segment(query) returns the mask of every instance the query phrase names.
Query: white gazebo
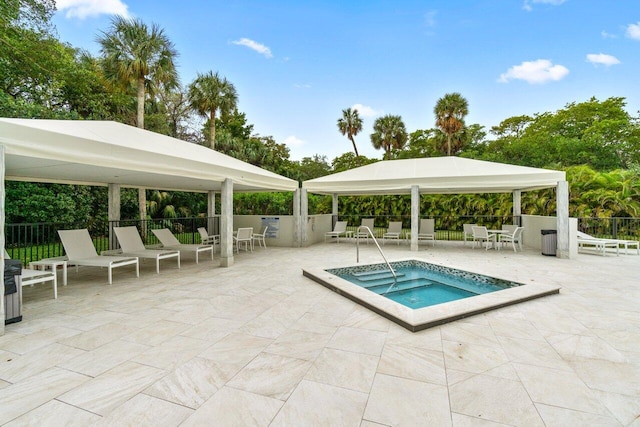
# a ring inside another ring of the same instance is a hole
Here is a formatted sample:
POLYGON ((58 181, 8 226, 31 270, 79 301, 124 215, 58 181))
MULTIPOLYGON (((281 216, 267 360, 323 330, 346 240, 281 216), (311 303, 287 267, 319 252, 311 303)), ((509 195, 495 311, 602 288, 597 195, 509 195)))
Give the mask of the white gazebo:
MULTIPOLYGON (((109 186, 109 220, 115 221, 120 219, 120 187, 146 188, 181 191, 203 192, 209 194, 208 215, 215 215, 214 195, 221 192, 221 266, 233 265, 232 235, 233 225, 232 195, 234 191, 246 192, 299 191, 297 182, 202 146, 134 127, 110 121, 12 119, 0 117, 0 147, 2 158, 0 162, 0 179, 39 182, 109 186)), ((1 221, 4 228, 4 203, 0 208, 1 221)), ((294 211, 299 211, 299 203, 294 203, 294 211)), ((4 197, 4 180, 0 186, 4 197)), ((4 236, 1 243, 4 248, 4 236)))
POLYGON ((455 157, 436 157, 382 161, 357 168, 303 182, 303 197, 308 192, 333 195, 333 214, 338 215, 338 195, 378 195, 411 194, 411 250, 418 250, 417 238, 419 218, 420 194, 504 193, 508 192, 513 193, 513 216, 521 216, 521 192, 555 187, 557 200, 557 220, 558 246, 557 257, 569 258, 569 230, 568 207, 569 195, 565 172, 455 157))

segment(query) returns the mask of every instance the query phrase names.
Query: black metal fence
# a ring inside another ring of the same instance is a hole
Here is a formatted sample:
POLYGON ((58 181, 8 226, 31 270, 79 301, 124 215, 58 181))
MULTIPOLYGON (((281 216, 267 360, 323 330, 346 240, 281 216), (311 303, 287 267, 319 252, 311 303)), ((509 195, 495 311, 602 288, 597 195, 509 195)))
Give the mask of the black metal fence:
MULTIPOLYGON (((158 244, 152 229, 167 228, 183 243, 200 243, 200 238, 197 228, 205 226, 210 234, 220 234, 220 216, 147 220, 123 220, 112 222, 93 222, 89 224, 39 223, 5 224, 5 247, 11 258, 21 260, 25 266, 31 261, 64 255, 57 230, 87 228, 98 252, 119 247, 116 241, 110 241, 110 228, 120 226, 136 226, 146 245, 158 244)), ((599 238, 612 238, 632 240, 640 240, 640 218, 578 218, 578 230, 599 238)), ((473 223, 491 228, 500 228, 501 224, 520 223, 520 218, 511 215, 497 216, 434 216, 437 240, 463 240, 463 223, 473 223)), ((382 234, 388 227, 389 221, 402 221, 404 230, 410 229, 411 216, 375 216, 375 234, 382 234)), ((356 229, 361 223, 362 218, 370 218, 370 215, 340 216, 339 220, 348 221, 350 231, 356 229)))
POLYGON ((106 222, 93 222, 89 224, 49 223, 35 223, 5 224, 5 247, 10 257, 14 259, 20 259, 24 265, 36 260, 64 255, 64 251, 57 230, 88 228, 97 252, 118 248, 117 242, 114 235, 108 231, 113 227, 136 226, 145 244, 150 245, 159 243, 151 229, 169 228, 181 243, 200 243, 200 236, 197 229, 204 226, 212 234, 219 234, 220 225, 219 216, 212 217, 199 217, 146 220, 125 220, 106 222))

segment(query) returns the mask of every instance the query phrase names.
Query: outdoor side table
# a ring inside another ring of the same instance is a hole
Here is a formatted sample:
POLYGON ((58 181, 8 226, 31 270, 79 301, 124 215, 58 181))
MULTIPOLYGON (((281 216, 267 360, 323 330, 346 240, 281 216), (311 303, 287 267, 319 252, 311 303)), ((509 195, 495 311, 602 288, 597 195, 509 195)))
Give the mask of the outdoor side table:
POLYGON ((66 257, 59 257, 57 258, 48 258, 42 259, 38 261, 33 261, 29 263, 30 268, 35 269, 45 270, 50 267, 52 271, 57 274, 57 270, 58 266, 62 266, 63 276, 63 286, 67 286, 67 262, 66 257))

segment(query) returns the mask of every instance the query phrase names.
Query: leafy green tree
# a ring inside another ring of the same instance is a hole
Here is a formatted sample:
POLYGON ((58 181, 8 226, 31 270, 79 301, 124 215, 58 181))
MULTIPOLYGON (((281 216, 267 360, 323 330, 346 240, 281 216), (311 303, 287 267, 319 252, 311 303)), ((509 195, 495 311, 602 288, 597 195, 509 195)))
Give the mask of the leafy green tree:
POLYGON ((385 149, 385 159, 391 159, 391 152, 393 149, 400 150, 404 147, 408 139, 406 128, 400 116, 394 115, 386 115, 376 119, 373 128, 374 131, 371 135, 371 139, 374 149, 385 149))
POLYGON ((357 148, 355 142, 354 137, 362 130, 363 122, 359 115, 358 110, 353 110, 350 108, 342 110, 342 118, 338 119, 337 124, 339 130, 342 135, 346 135, 352 143, 354 150, 355 156, 358 157, 359 156, 357 148))
POLYGON ((367 158, 366 156, 355 156, 352 152, 347 152, 342 155, 335 158, 332 162, 332 173, 340 172, 373 163, 379 160, 367 158))
POLYGON ((436 125, 447 136, 447 155, 451 156, 453 151, 452 142, 455 136, 461 132, 464 127, 464 118, 468 113, 468 101, 458 93, 451 93, 445 95, 437 101, 434 111, 436 118, 436 125))
POLYGON ((547 112, 535 115, 531 118, 527 116, 521 116, 508 119, 492 129, 492 133, 498 136, 496 140, 487 142, 482 158, 486 160, 518 164, 536 167, 550 167, 559 168, 577 165, 588 165, 597 170, 603 171, 629 167, 640 160, 640 124, 637 118, 631 117, 624 109, 625 103, 624 98, 610 98, 601 102, 593 98, 586 102, 567 104, 565 108, 553 113, 547 112))
POLYGON ((203 74, 199 73, 194 81, 189 85, 188 92, 190 105, 202 116, 209 119, 210 142, 211 149, 215 149, 216 133, 216 115, 218 111, 224 116, 232 113, 237 108, 238 96, 234 85, 225 78, 216 73, 210 72, 203 74))

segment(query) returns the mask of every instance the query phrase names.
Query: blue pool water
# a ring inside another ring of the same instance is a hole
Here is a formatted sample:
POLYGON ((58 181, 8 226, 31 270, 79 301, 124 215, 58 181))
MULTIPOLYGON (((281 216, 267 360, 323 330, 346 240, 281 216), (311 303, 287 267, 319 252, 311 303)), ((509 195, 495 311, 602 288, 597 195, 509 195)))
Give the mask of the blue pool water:
POLYGON ((397 274, 397 285, 393 285, 393 276, 385 264, 364 265, 332 269, 326 271, 348 281, 413 309, 421 308, 506 289, 512 287, 521 286, 521 284, 478 274, 436 265, 416 260, 390 263, 397 274))

